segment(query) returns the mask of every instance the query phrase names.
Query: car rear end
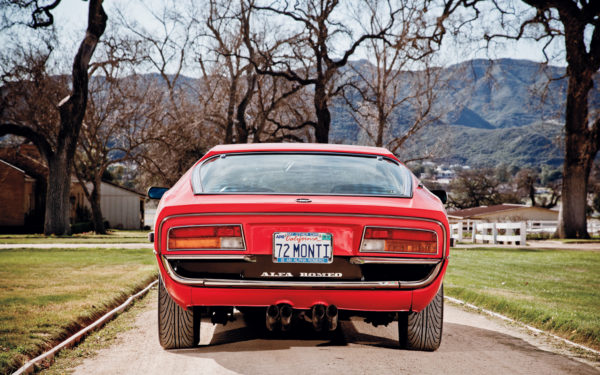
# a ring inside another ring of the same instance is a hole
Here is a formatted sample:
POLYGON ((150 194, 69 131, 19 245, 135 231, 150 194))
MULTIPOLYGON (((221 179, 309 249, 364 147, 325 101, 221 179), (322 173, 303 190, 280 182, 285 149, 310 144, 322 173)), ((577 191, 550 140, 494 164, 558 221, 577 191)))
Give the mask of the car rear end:
MULTIPOLYGON (((386 324, 395 319, 403 319, 426 309, 440 292, 448 256, 448 222, 441 202, 404 170, 400 174, 403 186, 379 188, 378 181, 357 181, 361 175, 351 177, 355 184, 342 183, 324 187, 324 191, 302 193, 309 188, 292 189, 269 169, 269 176, 252 185, 241 176, 216 187, 207 183, 209 175, 202 176, 202 167, 208 163, 227 169, 224 158, 230 158, 229 163, 238 162, 236 153, 218 151, 208 155, 167 193, 161 202, 157 219, 155 248, 164 287, 171 299, 183 310, 208 314, 217 322, 227 322, 234 306, 242 311, 264 309, 266 326, 270 329, 289 329, 293 316, 311 321, 315 329, 336 329, 338 319, 359 315, 376 324, 386 324), (261 186, 266 180, 270 186, 261 186), (267 191, 279 187, 279 191, 267 191)), ((352 149, 345 154, 336 151, 335 156, 373 159, 368 161, 375 168, 403 167, 389 154, 354 154, 352 149)), ((307 169, 295 156, 291 165, 285 163, 288 153, 262 150, 261 155, 283 160, 280 168, 288 173, 294 168, 307 169)), ((338 159, 325 158, 310 163, 338 163, 338 159)), ((303 185, 302 177, 294 184, 303 185)), ((422 349, 436 349, 430 345, 422 349)))

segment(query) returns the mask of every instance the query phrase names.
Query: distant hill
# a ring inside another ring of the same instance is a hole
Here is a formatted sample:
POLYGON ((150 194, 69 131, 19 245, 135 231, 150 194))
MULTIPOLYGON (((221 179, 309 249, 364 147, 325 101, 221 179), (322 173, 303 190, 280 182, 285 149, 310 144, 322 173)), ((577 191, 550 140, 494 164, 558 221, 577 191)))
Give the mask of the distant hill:
MULTIPOLYGON (((562 136, 567 81, 559 78, 565 74, 565 68, 549 66, 526 60, 502 59, 493 61, 485 60, 473 60, 449 67, 442 74, 448 81, 448 88, 441 92, 438 106, 444 113, 440 122, 423 130, 421 134, 400 152, 404 158, 418 157, 426 149, 431 149, 438 140, 442 139, 443 146, 438 145, 440 161, 492 167, 499 163, 512 164, 520 166, 561 165, 564 159, 562 136), (552 82, 546 85, 550 77, 552 82), (544 95, 544 100, 539 99, 544 95)), ((343 116, 345 109, 335 104, 332 113, 332 129, 330 136, 334 142, 348 142, 353 143, 361 141, 357 125, 350 116, 343 116)), ((406 113, 396 115, 397 121, 393 126, 392 135, 402 134, 408 123, 405 119, 411 116, 406 113)), ((600 94, 597 89, 591 97, 592 103, 600 103, 600 94)), ((359 63, 364 66, 365 61, 359 63)))
MULTIPOLYGON (((438 122, 425 128, 399 151, 400 157, 407 159, 418 157, 432 150, 440 162, 493 167, 500 163, 520 166, 538 166, 546 164, 556 167, 561 165, 564 157, 562 135, 566 87, 567 81, 561 78, 566 69, 524 60, 507 59, 491 60, 477 59, 451 66, 442 70, 441 76, 447 81, 446 88, 440 91, 437 109, 443 114, 438 122), (549 78, 554 79, 546 86, 549 78), (539 99, 544 93, 544 100, 539 99)), ((347 105, 337 98, 330 106, 332 121, 330 132, 330 141, 336 143, 368 143, 363 132, 350 114, 347 105)), ((393 115, 394 121, 387 138, 401 135, 410 124, 413 116, 409 107, 402 107, 393 115)), ((198 79, 181 76, 178 84, 191 88, 198 86, 198 79)), ((349 62, 356 69, 368 69, 370 64, 367 60, 349 62)), ((399 76, 402 81, 409 82, 409 76, 423 73, 406 71, 399 76)), ((600 107, 600 94, 597 89, 590 99, 600 107)), ((155 74, 147 74, 145 79, 158 80, 159 76, 155 74)), ((350 98, 356 105, 360 97, 356 94, 350 98)))

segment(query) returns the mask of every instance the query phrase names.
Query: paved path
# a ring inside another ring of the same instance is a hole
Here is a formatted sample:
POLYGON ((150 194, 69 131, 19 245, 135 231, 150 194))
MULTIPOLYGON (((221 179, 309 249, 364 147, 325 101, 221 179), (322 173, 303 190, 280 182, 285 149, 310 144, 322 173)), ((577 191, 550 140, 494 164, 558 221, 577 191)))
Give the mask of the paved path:
POLYGON ((135 249, 139 249, 144 248, 153 249, 154 245, 151 243, 145 242, 143 243, 55 243, 33 244, 0 244, 0 249, 32 248, 44 249, 57 248, 114 248, 135 249))
POLYGON ((512 248, 516 249, 520 248, 537 249, 546 249, 553 250, 557 249, 570 250, 595 251, 600 251, 600 242, 596 243, 585 242, 579 243, 565 243, 560 241, 546 240, 531 240, 527 242, 526 246, 493 244, 477 244, 465 243, 455 244, 455 247, 460 248, 483 248, 487 247, 492 248, 512 248))
MULTIPOLYGON (((359 320, 341 323, 341 330, 334 335, 320 336, 310 329, 297 328, 286 335, 264 337, 255 324, 247 326, 239 314, 237 320, 224 326, 203 323, 201 330, 201 346, 193 349, 164 351, 157 342, 157 307, 139 314, 134 329, 121 334, 112 347, 100 351, 96 357, 87 359, 75 369, 75 374, 110 374, 121 373, 147 375, 160 374, 326 374, 487 374, 600 374, 600 363, 584 363, 557 352, 547 339, 533 336, 504 322, 462 309, 446 303, 443 341, 439 350, 433 353, 401 350, 396 349, 397 327, 394 322, 387 327, 374 327, 359 320)), ((156 300, 156 291, 148 297, 156 300)))

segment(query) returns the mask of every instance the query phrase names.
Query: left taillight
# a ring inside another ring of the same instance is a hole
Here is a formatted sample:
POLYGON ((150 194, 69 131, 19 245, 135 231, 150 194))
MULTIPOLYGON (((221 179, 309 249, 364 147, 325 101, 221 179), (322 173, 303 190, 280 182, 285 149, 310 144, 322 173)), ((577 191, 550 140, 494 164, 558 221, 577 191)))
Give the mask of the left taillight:
POLYGON ((244 250, 245 248, 241 225, 219 225, 217 226, 201 226, 179 227, 170 229, 168 237, 168 250, 244 250))
POLYGON ((402 253, 436 254, 438 250, 437 235, 434 231, 398 228, 366 227, 364 233, 360 250, 363 252, 379 252, 402 253))

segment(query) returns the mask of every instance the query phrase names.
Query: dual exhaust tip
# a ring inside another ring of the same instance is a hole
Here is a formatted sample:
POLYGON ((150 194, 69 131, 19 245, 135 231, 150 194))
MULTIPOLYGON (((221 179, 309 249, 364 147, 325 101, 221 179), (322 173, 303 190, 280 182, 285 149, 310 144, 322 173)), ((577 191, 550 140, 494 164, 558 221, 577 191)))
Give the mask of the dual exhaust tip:
MULTIPOLYGON (((316 332, 326 329, 333 332, 337 327, 338 323, 338 308, 334 305, 330 305, 326 306, 322 304, 317 304, 311 307, 311 321, 316 332)), ((266 315, 266 328, 270 331, 274 331, 279 325, 282 331, 286 331, 290 330, 293 313, 293 308, 288 304, 281 304, 279 305, 271 305, 267 308, 266 315)))
POLYGON ((280 325, 282 331, 286 331, 290 329, 293 310, 291 306, 287 304, 282 304, 278 306, 276 305, 271 305, 267 308, 266 317, 266 326, 269 331, 273 331, 280 325))

